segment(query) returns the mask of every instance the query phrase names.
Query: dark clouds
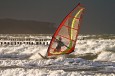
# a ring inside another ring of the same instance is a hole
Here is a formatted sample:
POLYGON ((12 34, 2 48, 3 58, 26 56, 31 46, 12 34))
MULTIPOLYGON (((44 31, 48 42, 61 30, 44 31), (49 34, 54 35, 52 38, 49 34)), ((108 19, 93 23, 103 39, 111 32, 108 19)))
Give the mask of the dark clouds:
POLYGON ((58 26, 60 23, 67 14, 76 6, 79 2, 84 5, 85 9, 86 7, 85 11, 81 28, 80 33, 87 34, 115 34, 115 29, 114 31, 115 25, 115 6, 115 0, 1 0, 0 3, 0 18, 9 18, 25 20, 30 20, 43 21, 56 23, 58 26))

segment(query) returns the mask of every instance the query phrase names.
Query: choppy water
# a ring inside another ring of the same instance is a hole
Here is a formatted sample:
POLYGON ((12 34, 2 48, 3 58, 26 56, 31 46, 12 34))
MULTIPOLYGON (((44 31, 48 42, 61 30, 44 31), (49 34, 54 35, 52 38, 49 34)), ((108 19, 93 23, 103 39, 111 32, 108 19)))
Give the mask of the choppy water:
MULTIPOLYGON (((40 53, 45 56, 48 46, 42 45, 25 45, 25 44, 13 46, 9 45, 5 46, 0 46, 0 76, 73 76, 88 75, 92 75, 90 76, 97 75, 111 75, 109 76, 115 75, 115 35, 82 35, 84 36, 79 36, 75 50, 76 51, 69 55, 71 57, 67 58, 64 56, 60 56, 60 57, 56 59, 52 59, 44 60, 37 54, 40 53), (81 57, 82 58, 77 58, 77 57, 81 57)), ((22 35, 1 35, 1 38, 6 37, 14 38, 17 37, 22 37, 22 35)), ((36 38, 40 37, 37 35, 23 35, 23 37, 27 37, 36 38)), ((49 38, 48 37, 42 35, 39 36, 41 37, 49 38)))

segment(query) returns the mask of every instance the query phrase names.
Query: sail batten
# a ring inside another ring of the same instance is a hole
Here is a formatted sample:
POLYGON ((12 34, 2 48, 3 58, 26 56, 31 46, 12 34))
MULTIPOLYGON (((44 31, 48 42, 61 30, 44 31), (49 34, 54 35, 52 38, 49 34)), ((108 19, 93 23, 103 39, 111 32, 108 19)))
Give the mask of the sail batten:
POLYGON ((65 18, 59 26, 54 34, 50 43, 50 47, 49 45, 48 50, 47 52, 48 56, 57 55, 64 54, 68 54, 74 51, 74 50, 76 43, 79 30, 81 17, 84 9, 79 3, 65 18))
POLYGON ((73 28, 67 25, 64 25, 64 26, 69 28, 70 29, 78 30, 78 28, 73 28))
POLYGON ((74 19, 79 20, 81 18, 77 18, 73 16, 69 16, 69 18, 76 18, 74 19))

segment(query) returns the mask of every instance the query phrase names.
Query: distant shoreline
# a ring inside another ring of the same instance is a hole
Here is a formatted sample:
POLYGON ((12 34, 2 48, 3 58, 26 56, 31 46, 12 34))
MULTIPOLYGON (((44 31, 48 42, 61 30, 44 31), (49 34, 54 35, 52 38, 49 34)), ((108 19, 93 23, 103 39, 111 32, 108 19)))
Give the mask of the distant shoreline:
POLYGON ((31 20, 24 20, 10 19, 0 19, 0 34, 43 34, 41 33, 46 34, 53 34, 57 27, 56 27, 55 23, 48 22, 44 22, 31 20))

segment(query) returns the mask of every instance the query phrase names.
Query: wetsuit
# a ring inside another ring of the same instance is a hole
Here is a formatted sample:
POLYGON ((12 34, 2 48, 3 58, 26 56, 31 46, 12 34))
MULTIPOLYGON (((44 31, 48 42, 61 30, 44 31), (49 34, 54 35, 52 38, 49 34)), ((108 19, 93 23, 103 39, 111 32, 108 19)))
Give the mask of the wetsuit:
POLYGON ((57 44, 58 44, 55 50, 55 51, 59 51, 57 52, 61 51, 61 47, 65 45, 64 44, 62 41, 58 40, 57 39, 57 44))

